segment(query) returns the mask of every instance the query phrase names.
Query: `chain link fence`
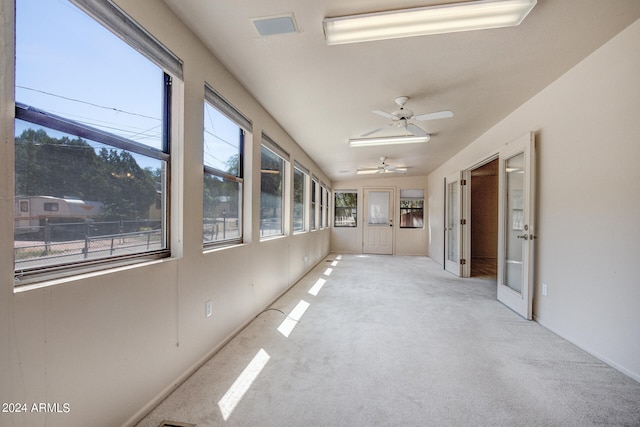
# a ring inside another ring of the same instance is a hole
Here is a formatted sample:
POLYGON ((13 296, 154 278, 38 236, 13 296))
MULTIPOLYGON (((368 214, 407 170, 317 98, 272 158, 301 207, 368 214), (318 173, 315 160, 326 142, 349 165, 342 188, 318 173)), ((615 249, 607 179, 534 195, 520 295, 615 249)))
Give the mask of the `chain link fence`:
POLYGON ((156 250, 163 249, 164 243, 161 220, 138 220, 71 223, 51 223, 45 220, 43 225, 27 227, 14 227, 14 245, 15 267, 16 271, 27 268, 38 267, 85 260, 90 259, 97 259, 121 255, 133 254, 156 250))

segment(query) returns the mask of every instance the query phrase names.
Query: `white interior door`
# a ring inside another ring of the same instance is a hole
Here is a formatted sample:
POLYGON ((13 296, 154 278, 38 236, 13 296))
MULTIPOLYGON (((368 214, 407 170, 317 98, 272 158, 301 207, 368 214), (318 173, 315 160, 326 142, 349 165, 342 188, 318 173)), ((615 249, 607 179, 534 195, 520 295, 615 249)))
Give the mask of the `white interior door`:
POLYGON ((500 166, 499 177, 499 213, 498 218, 499 226, 497 298, 503 303, 526 319, 532 319, 534 243, 536 237, 534 216, 535 210, 535 142, 533 133, 529 133, 504 146, 499 153, 500 166))
POLYGON ((364 204, 365 208, 363 234, 363 253, 380 254, 393 254, 393 206, 394 194, 393 189, 364 189, 364 204))
POLYGON ((458 172, 445 179, 445 246, 445 269, 455 275, 460 276, 462 272, 461 266, 462 266, 461 258, 462 250, 462 236, 461 217, 462 209, 462 172, 458 172))

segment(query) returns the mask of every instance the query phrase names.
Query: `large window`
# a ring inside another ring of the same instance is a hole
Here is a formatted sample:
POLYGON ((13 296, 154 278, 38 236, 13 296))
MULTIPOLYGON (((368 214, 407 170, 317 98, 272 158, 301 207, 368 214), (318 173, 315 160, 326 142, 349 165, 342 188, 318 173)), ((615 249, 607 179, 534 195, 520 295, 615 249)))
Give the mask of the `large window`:
POLYGON ((16 0, 16 51, 15 192, 14 243, 16 279, 25 284, 34 273, 69 272, 71 267, 101 264, 108 260, 123 260, 168 256, 167 202, 168 198, 170 114, 172 75, 181 79, 181 62, 108 0, 74 0, 78 5, 100 19, 100 24, 69 2, 44 0, 16 0))
POLYGON ((294 232, 301 232, 306 230, 305 220, 306 202, 306 190, 308 178, 308 174, 304 168, 298 164, 295 164, 293 178, 294 178, 293 189, 293 228, 294 232))
POLYGON ((317 225, 318 221, 317 219, 318 213, 317 204, 318 192, 319 184, 315 176, 312 180, 311 189, 311 210, 310 214, 311 220, 311 230, 317 230, 318 226, 317 225))
POLYGON ((334 204, 334 227, 357 227, 357 191, 336 190, 334 196, 335 201, 334 204))
POLYGON ((203 159, 204 167, 203 208, 203 241, 205 245, 238 243, 242 242, 243 183, 243 152, 245 131, 251 131, 251 122, 209 86, 205 86, 203 159))
POLYGON ((289 155, 267 136, 268 135, 262 134, 261 161, 261 194, 260 217, 260 233, 261 237, 266 237, 284 235, 284 207, 285 165, 289 158, 289 155))
POLYGON ((323 184, 322 189, 322 197, 323 201, 322 212, 322 227, 325 228, 329 227, 329 203, 330 193, 327 187, 323 184))
POLYGON ((423 228, 424 224, 424 190, 400 189, 400 228, 423 228))
POLYGON ((320 184, 320 204, 319 208, 320 222, 320 229, 324 229, 326 226, 326 218, 325 214, 327 198, 327 194, 326 189, 323 184, 320 184))

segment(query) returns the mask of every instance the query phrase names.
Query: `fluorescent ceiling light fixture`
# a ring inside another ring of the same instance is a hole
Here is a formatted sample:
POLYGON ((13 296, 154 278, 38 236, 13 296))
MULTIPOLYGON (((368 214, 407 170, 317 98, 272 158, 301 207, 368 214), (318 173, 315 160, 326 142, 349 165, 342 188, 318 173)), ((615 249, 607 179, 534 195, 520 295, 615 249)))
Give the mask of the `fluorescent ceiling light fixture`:
POLYGON ((473 1, 441 5, 363 14, 330 18, 325 18, 323 23, 327 44, 332 45, 445 33, 515 26, 520 24, 536 4, 537 0, 479 0, 473 1))
POLYGON ((431 136, 427 135, 425 136, 403 136, 387 137, 369 138, 365 138, 349 139, 349 145, 352 147, 375 146, 382 145, 403 144, 420 143, 428 142, 431 136))

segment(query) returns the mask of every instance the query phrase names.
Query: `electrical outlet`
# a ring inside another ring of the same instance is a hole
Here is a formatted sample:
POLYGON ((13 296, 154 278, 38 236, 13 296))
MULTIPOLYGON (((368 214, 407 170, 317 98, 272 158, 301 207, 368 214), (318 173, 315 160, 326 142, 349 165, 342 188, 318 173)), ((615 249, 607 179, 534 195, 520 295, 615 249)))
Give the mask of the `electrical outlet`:
POLYGON ((542 294, 543 296, 547 296, 547 286, 546 284, 542 284, 542 294))
POLYGON ((207 318, 212 316, 212 302, 213 301, 209 300, 205 303, 205 317, 207 318))

